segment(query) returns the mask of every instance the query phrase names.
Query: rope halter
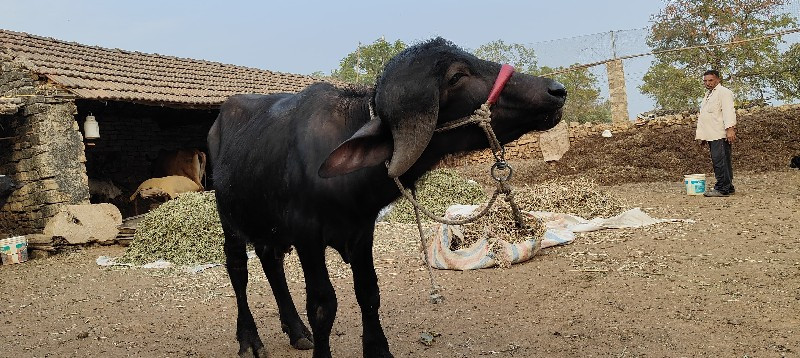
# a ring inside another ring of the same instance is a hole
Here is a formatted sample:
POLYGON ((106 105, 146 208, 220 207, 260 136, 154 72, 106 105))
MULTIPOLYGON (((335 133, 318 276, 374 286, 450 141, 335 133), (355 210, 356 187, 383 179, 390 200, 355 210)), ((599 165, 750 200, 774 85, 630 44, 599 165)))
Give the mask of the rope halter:
POLYGON ((430 280, 431 288, 429 299, 433 304, 440 303, 444 298, 440 292, 440 286, 435 283, 433 272, 429 264, 429 258, 421 222, 420 210, 432 220, 443 224, 459 225, 475 221, 486 214, 493 205, 500 193, 504 194, 511 207, 518 228, 524 227, 524 221, 518 206, 513 199, 513 193, 507 182, 512 176, 513 171, 506 161, 504 148, 497 138, 491 127, 491 107, 496 101, 514 71, 513 67, 507 64, 503 64, 486 101, 469 116, 464 118, 445 123, 436 128, 434 132, 441 132, 474 123, 478 124, 485 133, 496 162, 491 167, 491 175, 497 182, 497 187, 487 205, 478 213, 466 218, 458 220, 453 220, 437 216, 421 205, 416 199, 416 191, 411 192, 404 187, 398 177, 393 178, 398 188, 402 194, 414 207, 421 247, 424 255, 424 259, 430 280))

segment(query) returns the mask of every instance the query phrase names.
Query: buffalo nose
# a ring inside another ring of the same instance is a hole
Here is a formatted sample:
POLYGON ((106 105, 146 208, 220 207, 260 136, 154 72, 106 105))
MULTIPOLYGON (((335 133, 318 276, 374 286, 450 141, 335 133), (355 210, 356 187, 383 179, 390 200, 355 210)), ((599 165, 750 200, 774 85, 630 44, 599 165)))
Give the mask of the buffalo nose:
POLYGON ((567 90, 562 83, 556 81, 552 81, 548 87, 548 93, 553 96, 556 97, 562 98, 566 98, 567 94, 567 90))

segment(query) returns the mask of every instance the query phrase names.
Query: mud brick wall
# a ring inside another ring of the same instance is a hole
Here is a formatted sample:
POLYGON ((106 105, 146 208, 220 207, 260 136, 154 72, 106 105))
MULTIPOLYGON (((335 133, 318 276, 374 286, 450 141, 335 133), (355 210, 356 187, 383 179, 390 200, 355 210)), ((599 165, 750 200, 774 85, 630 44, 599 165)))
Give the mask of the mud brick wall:
MULTIPOLYGON (((505 145, 505 157, 508 161, 530 159, 544 159, 542 152, 539 146, 539 132, 533 132, 522 136, 522 137, 505 145)), ((618 123, 604 123, 598 124, 573 122, 569 124, 569 139, 571 143, 586 137, 593 135, 599 136, 604 130, 609 129, 613 132, 628 130, 633 124, 624 122, 618 123)), ((444 160, 442 166, 452 166, 472 164, 494 163, 494 157, 488 149, 482 151, 461 155, 452 156, 444 160)))
POLYGON ((89 196, 85 166, 84 145, 74 115, 77 111, 74 102, 57 89, 51 87, 44 81, 0 57, 0 97, 13 100, 13 108, 6 106, 0 115, 1 137, 6 139, 0 140, 0 173, 11 176, 21 185, 0 209, 0 231, 13 234, 25 234, 39 232, 44 226, 47 219, 57 213, 62 205, 88 203, 89 196))

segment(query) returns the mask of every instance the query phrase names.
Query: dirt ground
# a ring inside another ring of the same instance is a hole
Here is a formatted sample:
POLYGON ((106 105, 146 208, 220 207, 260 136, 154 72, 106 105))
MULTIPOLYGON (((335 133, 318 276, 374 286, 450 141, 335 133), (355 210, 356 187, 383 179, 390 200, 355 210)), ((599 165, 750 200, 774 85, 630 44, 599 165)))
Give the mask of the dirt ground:
MULTIPOLYGON (((709 157, 693 143, 693 128, 688 126, 658 131, 645 128, 608 139, 588 139, 574 144, 564 158, 552 166, 536 161, 515 163, 515 185, 540 182, 546 179, 588 177, 604 185, 604 189, 657 218, 691 219, 695 222, 665 223, 639 229, 613 230, 582 234, 571 244, 542 250, 533 260, 504 269, 497 268, 473 271, 434 271, 437 282, 443 287, 444 303, 428 303, 429 279, 418 252, 419 240, 414 226, 379 224, 376 231, 375 260, 382 293, 381 319, 395 357, 800 357, 800 170, 788 169, 790 156, 800 154, 800 109, 756 111, 739 119, 739 141, 733 149, 736 195, 726 198, 687 197, 681 181, 683 174, 705 172, 711 179, 709 157), (422 336, 435 337, 425 346, 422 336)), ((81 249, 16 265, 0 266, 0 357, 223 357, 236 355, 235 328, 236 306, 226 272, 222 266, 194 274, 177 269, 105 268, 94 263, 100 255, 121 256, 125 249, 117 245, 81 249)), ((340 303, 331 341, 335 357, 361 357, 361 323, 349 269, 332 250, 327 262, 340 303)), ((260 332, 273 357, 310 357, 311 352, 292 350, 280 328, 275 302, 257 260, 250 260, 249 298, 260 332)), ((288 261, 289 286, 302 315, 305 307, 304 285, 295 254, 288 261)), ((487 165, 456 169, 487 186, 487 165)))
MULTIPOLYGON (((382 292, 382 322, 395 357, 788 357, 800 354, 800 171, 789 169, 758 173, 736 173, 737 194, 727 198, 687 197, 680 181, 633 183, 603 187, 655 217, 693 219, 695 223, 666 223, 639 229, 609 230, 581 235, 570 245, 544 249, 531 261, 508 268, 471 271, 433 271, 444 291, 445 301, 435 305, 426 301, 430 282, 417 252, 418 241, 413 228, 379 224, 376 241, 376 264, 382 292), (427 333, 435 337, 428 347, 422 343, 421 336, 427 333)), ((235 356, 238 346, 234 339, 236 306, 224 267, 216 267, 194 275, 177 269, 103 268, 94 263, 100 255, 121 256, 124 247, 93 247, 0 268, 0 335, 3 339, 2 357, 216 357, 235 356)), ((361 356, 360 319, 349 269, 331 252, 329 266, 340 303, 332 337, 333 355, 339 357, 361 356)), ((292 350, 280 328, 275 303, 257 260, 251 260, 249 297, 260 332, 273 357, 310 357, 311 352, 292 350)), ((301 313, 305 308, 304 286, 294 255, 288 266, 290 286, 301 313)))

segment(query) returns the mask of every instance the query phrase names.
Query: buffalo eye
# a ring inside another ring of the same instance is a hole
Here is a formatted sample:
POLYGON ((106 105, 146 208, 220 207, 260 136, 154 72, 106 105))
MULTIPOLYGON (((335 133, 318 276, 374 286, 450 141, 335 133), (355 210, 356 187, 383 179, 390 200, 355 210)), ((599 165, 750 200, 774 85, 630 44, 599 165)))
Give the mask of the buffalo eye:
POLYGON ((458 72, 453 75, 448 82, 449 85, 452 86, 456 84, 462 77, 467 76, 465 73, 458 72))

